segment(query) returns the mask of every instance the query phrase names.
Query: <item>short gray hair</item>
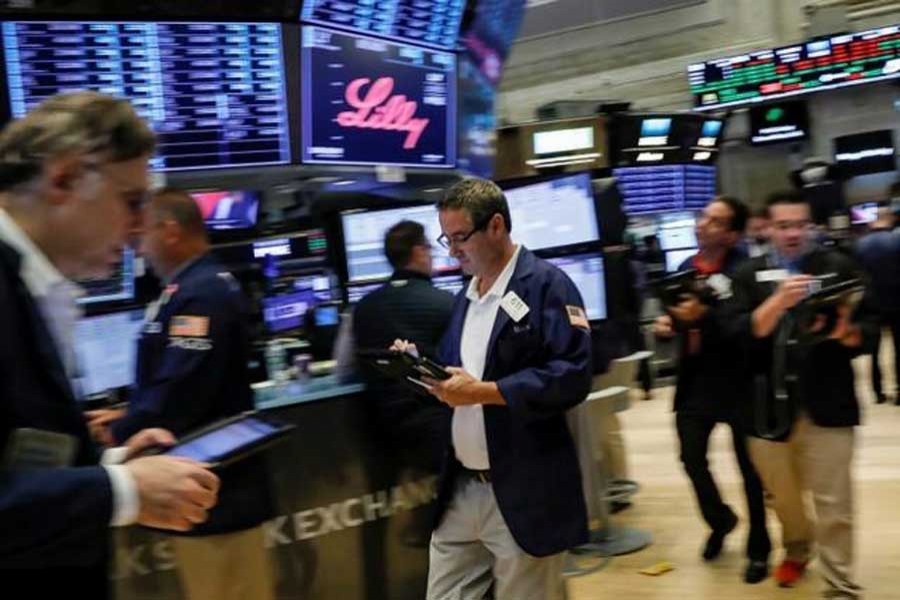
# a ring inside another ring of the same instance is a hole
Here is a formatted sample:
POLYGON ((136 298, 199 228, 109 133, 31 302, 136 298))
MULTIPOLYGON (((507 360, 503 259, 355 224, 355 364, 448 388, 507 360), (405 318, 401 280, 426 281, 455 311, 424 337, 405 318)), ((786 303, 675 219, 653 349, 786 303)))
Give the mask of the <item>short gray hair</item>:
POLYGON ((489 220, 496 214, 500 214, 503 218, 508 234, 512 229, 511 216, 506 198, 501 188, 491 181, 478 178, 470 178, 459 182, 450 188, 444 198, 437 203, 437 210, 466 210, 471 218, 474 227, 478 228, 486 226, 489 220))
POLYGON ((85 91, 58 95, 45 100, 23 117, 8 124, 0 134, 0 191, 6 191, 31 181, 40 174, 44 161, 68 154, 97 155, 103 162, 120 162, 151 154, 155 147, 155 136, 145 121, 138 116, 128 101, 93 92, 85 91))
POLYGON ((174 187, 166 187, 154 191, 150 205, 151 213, 158 218, 173 220, 187 232, 196 236, 206 237, 205 222, 198 204, 188 192, 174 187))

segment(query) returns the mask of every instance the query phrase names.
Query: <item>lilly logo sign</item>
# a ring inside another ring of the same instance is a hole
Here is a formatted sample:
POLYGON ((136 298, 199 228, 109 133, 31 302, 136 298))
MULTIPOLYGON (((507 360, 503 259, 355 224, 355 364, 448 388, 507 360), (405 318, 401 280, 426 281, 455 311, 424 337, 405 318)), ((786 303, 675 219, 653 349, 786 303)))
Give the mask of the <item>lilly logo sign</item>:
POLYGON ((415 118, 418 102, 407 99, 405 95, 392 95, 394 88, 394 79, 390 77, 382 77, 371 83, 363 98, 361 91, 372 82, 367 77, 354 80, 346 87, 345 100, 356 111, 345 111, 338 114, 337 121, 341 127, 408 132, 402 148, 409 150, 415 148, 429 123, 428 118, 415 118))

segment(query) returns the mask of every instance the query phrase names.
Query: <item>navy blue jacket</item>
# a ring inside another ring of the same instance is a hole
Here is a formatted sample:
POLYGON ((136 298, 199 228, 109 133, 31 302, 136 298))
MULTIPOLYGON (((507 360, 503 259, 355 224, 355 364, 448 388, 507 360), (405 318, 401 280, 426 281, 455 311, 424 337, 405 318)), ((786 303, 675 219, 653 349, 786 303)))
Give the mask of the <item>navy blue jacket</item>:
MULTIPOLYGON (((583 401, 589 393, 592 375, 591 342, 588 330, 572 324, 566 307, 583 307, 583 301, 576 287, 562 271, 523 248, 507 291, 515 292, 530 309, 520 322, 514 322, 502 308, 498 312, 490 338, 482 380, 496 382, 507 406, 484 405, 484 416, 492 484, 500 511, 516 542, 528 554, 540 557, 561 552, 587 541, 587 516, 576 451, 565 417, 566 411, 583 401)), ((457 296, 452 317, 438 352, 439 361, 449 366, 461 366, 460 343, 469 302, 464 291, 457 296)), ((452 498, 454 478, 461 467, 451 446, 447 454, 438 495, 438 524, 452 498)))
MULTIPOLYGON (((149 314, 139 341, 135 389, 125 417, 113 423, 111 429, 114 438, 119 444, 138 431, 146 428, 159 427, 170 430, 178 437, 222 418, 253 409, 253 400, 248 371, 249 342, 244 298, 237 283, 221 264, 208 254, 190 264, 176 276, 161 297, 157 314, 149 314)), ((273 514, 263 465, 258 459, 238 462, 219 473, 222 481, 218 505, 212 510, 206 523, 193 529, 188 535, 204 535, 242 530, 257 525, 273 514)))
POLYGON ((0 449, 6 448, 10 434, 17 428, 31 428, 71 435, 78 441, 78 448, 73 467, 27 471, 0 464, 0 576, 11 594, 11 586, 23 583, 30 597, 47 597, 58 586, 67 586, 93 598, 102 598, 107 596, 106 570, 112 502, 112 492, 108 477, 102 467, 97 466, 98 455, 88 433, 82 413, 75 399, 53 339, 20 275, 21 257, 11 248, 0 241, 0 449))

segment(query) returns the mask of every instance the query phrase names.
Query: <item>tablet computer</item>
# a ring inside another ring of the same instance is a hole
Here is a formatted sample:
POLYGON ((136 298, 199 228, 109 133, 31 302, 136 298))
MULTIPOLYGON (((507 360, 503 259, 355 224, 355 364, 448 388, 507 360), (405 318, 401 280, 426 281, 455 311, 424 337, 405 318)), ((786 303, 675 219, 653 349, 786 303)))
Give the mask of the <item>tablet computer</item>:
POLYGON ((420 357, 408 352, 403 352, 391 350, 371 349, 360 349, 357 354, 360 359, 364 360, 373 366, 385 376, 408 381, 421 387, 427 387, 421 379, 426 377, 437 380, 446 380, 452 376, 443 366, 426 357, 420 357))
POLYGON ((253 411, 222 420, 182 437, 174 446, 160 450, 159 454, 189 458, 216 467, 226 466, 256 453, 287 437, 295 429, 296 425, 279 421, 257 411, 253 411))

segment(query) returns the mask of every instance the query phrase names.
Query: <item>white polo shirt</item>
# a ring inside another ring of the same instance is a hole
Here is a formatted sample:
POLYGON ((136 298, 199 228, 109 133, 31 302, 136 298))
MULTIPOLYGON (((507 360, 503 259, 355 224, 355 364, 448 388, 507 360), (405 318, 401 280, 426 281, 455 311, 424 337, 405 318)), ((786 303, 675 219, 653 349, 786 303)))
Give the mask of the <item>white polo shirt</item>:
MULTIPOLYGON (((486 358, 490 338, 501 302, 515 270, 521 247, 516 245, 514 253, 492 286, 484 296, 479 297, 478 290, 479 278, 474 277, 469 284, 466 295, 470 302, 467 311, 462 331, 460 346, 460 355, 463 369, 480 381, 484 375, 486 358)), ((483 413, 483 404, 455 407, 452 423, 452 439, 456 457, 466 468, 474 470, 488 470, 490 466, 483 413)))

